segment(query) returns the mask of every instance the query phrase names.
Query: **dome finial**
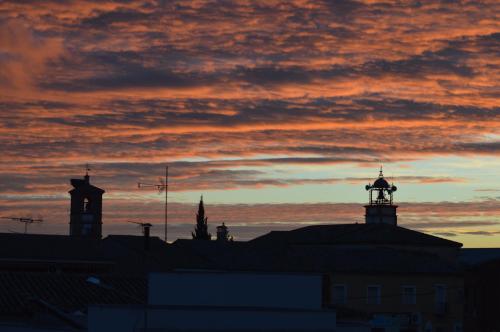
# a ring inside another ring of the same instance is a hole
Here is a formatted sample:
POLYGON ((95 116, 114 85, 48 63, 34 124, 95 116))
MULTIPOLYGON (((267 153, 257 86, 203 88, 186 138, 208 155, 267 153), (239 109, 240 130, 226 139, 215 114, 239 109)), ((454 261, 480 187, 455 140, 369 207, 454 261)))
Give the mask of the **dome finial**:
POLYGON ((383 168, 381 164, 380 168, 379 177, 383 177, 383 168))

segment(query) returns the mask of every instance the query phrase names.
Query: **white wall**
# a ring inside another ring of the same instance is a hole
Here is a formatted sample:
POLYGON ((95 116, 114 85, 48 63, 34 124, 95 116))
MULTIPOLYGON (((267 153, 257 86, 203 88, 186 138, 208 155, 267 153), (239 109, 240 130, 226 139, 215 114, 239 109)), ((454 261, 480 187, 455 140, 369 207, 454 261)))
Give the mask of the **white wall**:
POLYGON ((236 273, 186 272, 177 272, 173 273, 151 273, 149 279, 149 303, 153 305, 188 305, 211 306, 246 307, 305 309, 320 309, 322 302, 322 277, 318 275, 280 274, 236 273))

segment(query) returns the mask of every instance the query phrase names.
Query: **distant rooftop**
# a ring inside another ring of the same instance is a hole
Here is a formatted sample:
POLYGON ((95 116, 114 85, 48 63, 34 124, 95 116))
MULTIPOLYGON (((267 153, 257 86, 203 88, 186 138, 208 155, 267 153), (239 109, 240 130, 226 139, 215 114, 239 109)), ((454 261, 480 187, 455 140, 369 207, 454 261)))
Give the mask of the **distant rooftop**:
POLYGON ((13 259, 35 260, 54 261, 76 261, 107 261, 103 253, 102 243, 98 240, 80 237, 72 237, 65 235, 27 234, 0 233, 0 260, 13 259))
POLYGON ((309 243, 308 245, 289 243, 282 241, 274 242, 260 241, 238 242, 223 244, 211 241, 177 240, 173 245, 206 259, 207 263, 207 269, 215 269, 223 271, 255 271, 295 273, 349 272, 363 273, 440 274, 452 274, 460 272, 460 267, 431 253, 384 247, 350 247, 329 245, 324 243, 309 243))
POLYGON ((369 224, 361 223, 359 224, 342 224, 318 225, 308 226, 289 231, 273 231, 249 241, 255 243, 271 243, 282 242, 290 244, 312 244, 316 245, 323 244, 333 245, 366 244, 377 244, 411 246, 422 246, 461 247, 461 243, 441 238, 405 228, 386 224, 369 224))
POLYGON ((149 271, 167 271, 172 269, 196 266, 203 267, 206 260, 188 250, 184 250, 166 243, 157 237, 149 237, 149 249, 145 249, 145 236, 119 235, 110 235, 103 239, 96 239, 83 237, 62 235, 27 234, 0 233, 0 270, 19 271, 46 271, 47 269, 74 272, 94 271, 139 274, 149 271))

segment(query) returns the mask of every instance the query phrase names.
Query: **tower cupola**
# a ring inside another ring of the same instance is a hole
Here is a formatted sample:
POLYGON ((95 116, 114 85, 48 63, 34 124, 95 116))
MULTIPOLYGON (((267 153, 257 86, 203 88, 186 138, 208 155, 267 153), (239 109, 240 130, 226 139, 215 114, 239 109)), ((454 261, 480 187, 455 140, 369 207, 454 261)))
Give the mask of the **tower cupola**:
POLYGON ((232 241, 232 236, 229 235, 228 227, 226 226, 224 222, 223 221, 222 225, 216 227, 217 233, 217 241, 224 242, 232 241))
POLYGON ((397 206, 393 204, 393 194, 397 189, 397 187, 387 181, 384 177, 382 168, 381 166, 378 178, 371 184, 366 185, 365 189, 369 192, 369 201, 368 205, 365 205, 365 219, 366 223, 385 223, 397 226, 397 216, 396 212, 397 206))

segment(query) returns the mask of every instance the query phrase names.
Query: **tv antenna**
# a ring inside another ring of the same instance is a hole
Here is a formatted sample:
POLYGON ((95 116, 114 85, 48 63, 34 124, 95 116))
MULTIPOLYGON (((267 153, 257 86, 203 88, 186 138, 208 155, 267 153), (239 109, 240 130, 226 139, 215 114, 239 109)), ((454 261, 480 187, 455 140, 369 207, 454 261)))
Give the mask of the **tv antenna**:
POLYGON ((28 225, 31 224, 35 223, 39 223, 43 222, 42 216, 36 219, 34 219, 30 217, 0 217, 0 219, 3 219, 17 221, 24 223, 24 234, 27 234, 28 229, 28 225))
POLYGON ((164 191, 165 193, 165 199, 164 220, 164 239, 166 243, 168 238, 167 233, 168 209, 168 171, 169 167, 167 166, 166 165, 165 172, 165 179, 161 178, 159 180, 160 184, 156 184, 144 183, 138 182, 138 188, 156 188, 160 194, 164 191))

